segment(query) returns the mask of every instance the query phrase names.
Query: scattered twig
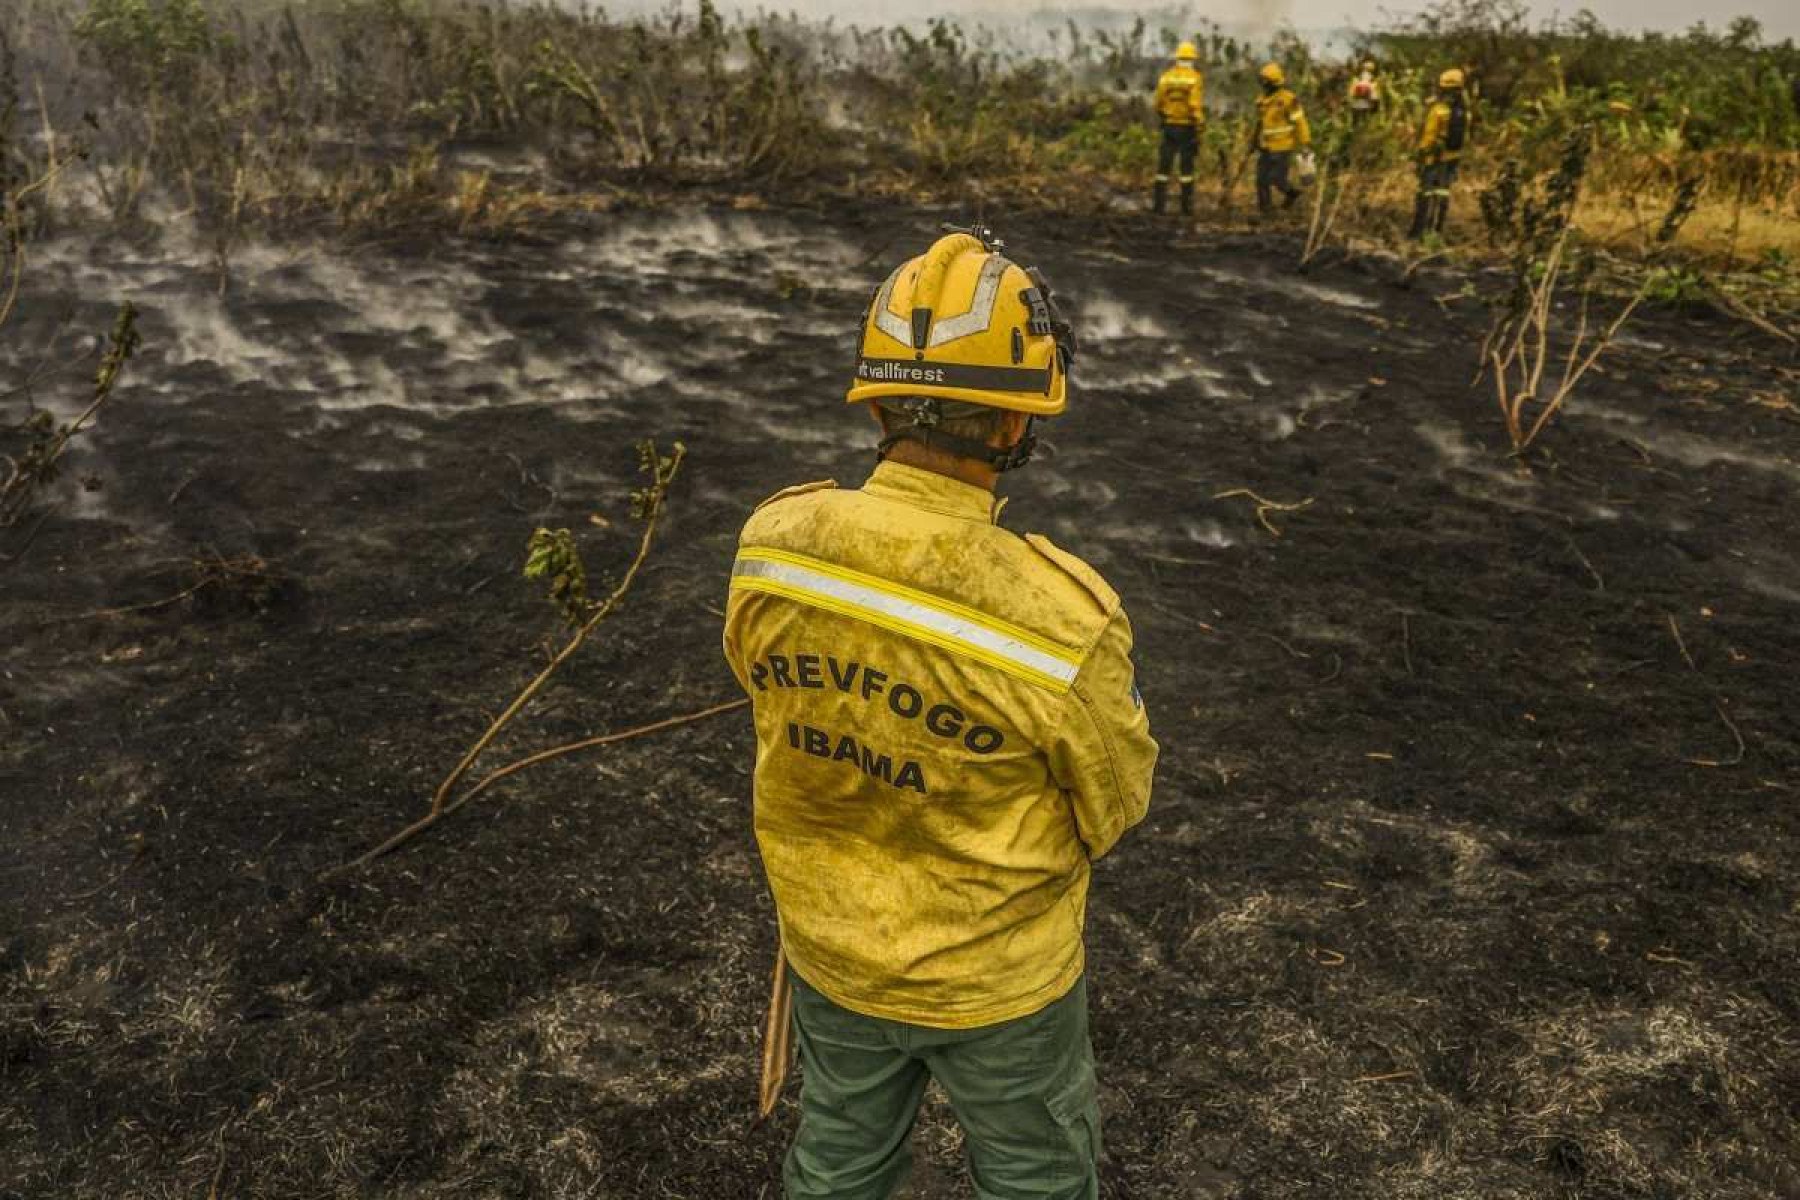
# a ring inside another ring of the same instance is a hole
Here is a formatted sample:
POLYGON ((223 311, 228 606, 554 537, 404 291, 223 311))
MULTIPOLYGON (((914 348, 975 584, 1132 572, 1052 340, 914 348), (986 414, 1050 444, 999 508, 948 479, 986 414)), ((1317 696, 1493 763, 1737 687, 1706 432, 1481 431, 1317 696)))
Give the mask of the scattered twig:
POLYGON ((1715 701, 1715 709, 1723 722, 1731 733, 1736 744, 1736 751, 1732 757, 1724 760, 1702 759, 1684 759, 1690 765, 1708 768, 1718 768, 1739 765, 1744 761, 1747 749, 1745 741, 1736 725, 1730 718, 1722 701, 1715 701))
POLYGON ((1214 565, 1210 560, 1149 552, 1138 552, 1138 557, 1150 562, 1181 566, 1209 566, 1214 565))
POLYGON ((1271 535, 1279 539, 1283 534, 1268 518, 1269 512, 1297 512, 1314 504, 1312 496, 1297 502, 1287 503, 1269 500, 1246 488, 1235 488, 1215 493, 1213 499, 1244 497, 1254 502, 1256 518, 1271 535))
POLYGON ((1309 661, 1313 655, 1296 649, 1285 641, 1269 633, 1258 631, 1253 635, 1270 641, 1280 647, 1292 657, 1309 661))
POLYGON ((1445 250, 1438 250, 1427 253, 1416 259, 1409 262, 1404 269, 1401 278, 1402 282, 1409 282, 1416 273, 1426 264, 1437 260, 1446 258, 1449 253, 1445 250))
POLYGON ((274 574, 270 563, 258 556, 247 555, 234 558, 215 557, 195 561, 201 569, 201 577, 192 585, 174 594, 157 600, 126 606, 88 611, 50 619, 52 624, 110 618, 165 608, 196 595, 209 588, 261 580, 269 580, 274 574))
POLYGON ((688 724, 747 707, 751 702, 747 697, 717 705, 692 713, 667 719, 626 731, 592 737, 541 751, 496 769, 485 776, 455 801, 445 807, 445 813, 452 812, 468 803, 492 785, 525 769, 559 757, 688 724))
POLYGON ((391 852, 468 803, 494 783, 534 765, 581 750, 631 740, 664 730, 692 723, 744 707, 750 703, 747 698, 683 715, 553 748, 516 761, 489 774, 455 800, 441 806, 436 805, 423 817, 399 831, 345 866, 360 867, 391 852))
POLYGON ((1597 592, 1605 592, 1605 583, 1602 576, 1581 550, 1572 537, 1565 535, 1565 539, 1571 551, 1589 573, 1594 580, 1597 592))
POLYGON ((1215 626, 1153 600, 1146 601, 1151 608, 1172 618, 1194 626, 1211 635, 1218 636, 1219 632, 1215 626))
POLYGON ((1697 670, 1696 664, 1688 649, 1675 616, 1671 613, 1665 614, 1667 623, 1676 644, 1683 658, 1690 669, 1697 670))
POLYGON ((1417 1072, 1408 1070, 1387 1073, 1361 1076, 1349 1081, 1354 1084, 1363 1084, 1394 1081, 1403 1079, 1416 1077, 1417 1072))
POLYGON ((1403 659, 1406 671, 1409 677, 1413 677, 1416 673, 1410 651, 1410 615, 1403 611, 1401 614, 1403 659))
POLYGON ((1717 304, 1728 312, 1764 333, 1793 345, 1800 344, 1800 339, 1794 333, 1779 327, 1715 283, 1709 289, 1717 304))

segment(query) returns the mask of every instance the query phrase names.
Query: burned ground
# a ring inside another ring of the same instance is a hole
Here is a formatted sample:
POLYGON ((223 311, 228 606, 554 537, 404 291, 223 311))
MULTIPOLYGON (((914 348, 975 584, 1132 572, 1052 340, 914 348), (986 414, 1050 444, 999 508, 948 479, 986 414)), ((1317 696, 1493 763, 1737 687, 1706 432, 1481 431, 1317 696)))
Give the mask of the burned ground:
MULTIPOLYGON (((370 870, 320 877, 421 811, 442 772, 542 658, 555 618, 517 569, 535 524, 575 528, 600 575, 629 559, 635 439, 684 439, 691 451, 652 560, 629 602, 505 747, 518 751, 731 699, 716 635, 734 534, 752 503, 786 483, 865 473, 870 430, 840 403, 852 324, 884 264, 928 238, 935 214, 613 216, 539 244, 245 250, 224 298, 196 253, 45 246, 3 353, 13 379, 135 297, 147 344, 41 524, 10 531, 0 569, 0 1196, 769 1196, 794 1113, 753 1125, 755 1054, 773 927, 748 829, 750 734, 741 713, 537 769, 370 870), (256 557, 268 570, 159 605, 204 579, 205 562, 256 557)), ((1468 386, 1480 313, 1458 277, 1357 263, 1299 275, 1281 238, 1167 242, 1068 222, 1014 232, 1074 305, 1085 347, 1055 459, 1008 481, 1010 526, 1044 531, 1106 572, 1135 616, 1141 684, 1163 751, 1151 816, 1096 873, 1089 936, 1111 1195, 1139 1197, 1784 1197, 1800 1194, 1800 844, 1795 697, 1800 429, 1794 360, 1725 323, 1650 315, 1589 383, 1530 474, 1511 465, 1488 393, 1468 386)), ((935 1099, 922 1126, 915 1196, 964 1196, 955 1129, 935 1099)), ((36 388, 63 404, 80 390, 73 374, 36 388)))

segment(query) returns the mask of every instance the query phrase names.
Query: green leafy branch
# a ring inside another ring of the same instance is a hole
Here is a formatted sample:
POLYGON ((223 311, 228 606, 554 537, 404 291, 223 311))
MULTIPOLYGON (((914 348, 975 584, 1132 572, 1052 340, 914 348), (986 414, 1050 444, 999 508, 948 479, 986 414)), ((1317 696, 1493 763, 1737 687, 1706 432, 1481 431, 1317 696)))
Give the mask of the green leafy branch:
POLYGON ((528 557, 522 574, 529 579, 548 578, 550 599, 571 626, 579 628, 591 611, 585 567, 570 530, 564 528, 553 531, 541 527, 532 534, 528 544, 528 557))
POLYGON ((686 447, 677 441, 666 456, 650 440, 639 444, 640 469, 650 481, 630 494, 634 514, 644 525, 637 552, 618 583, 602 601, 593 601, 587 593, 587 573, 569 530, 536 530, 530 540, 525 575, 550 580, 550 599, 574 628, 571 637, 473 744, 439 786, 425 815, 350 862, 347 867, 361 867, 397 848, 469 802, 499 780, 538 763, 573 752, 696 721, 742 706, 748 701, 740 701, 547 750, 509 764, 489 773, 460 795, 454 795, 476 763, 506 727, 529 705, 600 624, 618 609, 647 559, 669 490, 685 459, 686 447))
POLYGON ((127 301, 120 310, 96 375, 90 403, 76 419, 57 428, 47 413, 36 413, 24 428, 35 437, 19 459, 0 454, 7 473, 0 483, 0 528, 13 526, 27 509, 36 490, 57 476, 62 458, 73 440, 88 429, 90 422, 113 393, 124 366, 140 344, 135 307, 127 301))

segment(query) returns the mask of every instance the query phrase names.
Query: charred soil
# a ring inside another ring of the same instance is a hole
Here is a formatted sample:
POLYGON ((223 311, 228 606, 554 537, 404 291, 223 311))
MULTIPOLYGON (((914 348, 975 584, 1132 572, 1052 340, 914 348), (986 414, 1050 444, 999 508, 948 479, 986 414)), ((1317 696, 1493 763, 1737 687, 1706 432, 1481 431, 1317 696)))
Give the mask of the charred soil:
MULTIPOLYGON (((624 568, 637 534, 626 507, 638 437, 683 438, 691 452, 638 590, 501 747, 519 752, 732 699, 717 630, 735 534, 752 504, 785 484, 866 473, 871 428, 841 403, 852 326, 884 266, 931 236, 938 213, 785 211, 604 217, 545 244, 448 243, 368 252, 318 245, 245 249, 223 298, 204 258, 170 246, 97 258, 72 241, 42 250, 2 356, 17 379, 68 329, 105 329, 116 297, 135 298, 146 345, 37 525, 6 531, 0 583, 0 1196, 772 1196, 794 1110, 756 1127, 754 1069, 774 924, 749 832, 751 736, 741 713, 547 765, 510 782, 371 869, 321 877, 421 812, 438 778, 543 659, 555 617, 518 571, 533 526, 575 528, 598 576, 624 568)), ((1007 481, 1009 526, 1044 532, 1106 573, 1135 617, 1141 687, 1163 750, 1151 816, 1097 872, 1088 926, 1110 1194, 1122 1197, 1789 1197, 1800 1193, 1800 750, 1796 722, 1800 419, 1793 357, 1723 322, 1650 313, 1587 383, 1527 471, 1511 461, 1489 392, 1469 385, 1482 316, 1457 277, 1366 261, 1297 273, 1291 240, 1239 236, 1189 244, 1153 228, 1097 230, 1073 219, 1013 232, 1071 302, 1083 343, 1072 412, 1050 431, 1060 453, 1007 481)), ((954 1123, 935 1096, 921 1125, 915 1196, 966 1196, 954 1123)))

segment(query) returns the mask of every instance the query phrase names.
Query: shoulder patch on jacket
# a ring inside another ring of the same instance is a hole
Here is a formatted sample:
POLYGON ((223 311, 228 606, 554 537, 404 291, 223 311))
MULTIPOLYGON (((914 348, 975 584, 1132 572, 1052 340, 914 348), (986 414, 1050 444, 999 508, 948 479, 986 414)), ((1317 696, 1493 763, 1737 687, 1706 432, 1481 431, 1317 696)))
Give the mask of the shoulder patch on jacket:
POLYGON ((1080 558, 1056 546, 1045 536, 1033 533, 1025 535, 1025 540, 1032 548, 1083 586, 1095 599, 1103 611, 1109 614, 1118 608, 1120 600, 1118 595, 1095 570, 1080 558))
POLYGON ((836 481, 827 479, 788 487, 761 501, 753 511, 758 511, 781 500, 812 492, 836 488, 836 481))

